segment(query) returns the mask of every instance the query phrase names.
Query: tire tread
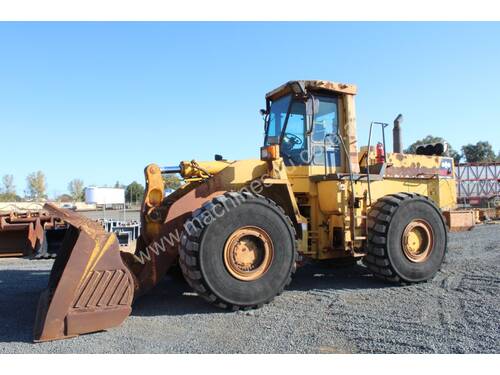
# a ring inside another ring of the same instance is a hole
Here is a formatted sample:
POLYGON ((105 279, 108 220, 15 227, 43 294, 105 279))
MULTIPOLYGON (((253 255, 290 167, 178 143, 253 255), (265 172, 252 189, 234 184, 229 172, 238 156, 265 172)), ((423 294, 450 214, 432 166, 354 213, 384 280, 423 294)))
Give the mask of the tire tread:
POLYGON ((387 247, 387 234, 392 218, 396 211, 403 202, 410 200, 424 200, 430 203, 440 212, 432 201, 428 197, 415 193, 398 193, 384 196, 376 202, 368 215, 370 219, 369 221, 367 255, 363 258, 363 262, 373 273, 376 278, 394 283, 407 284, 419 283, 405 280, 400 276, 392 266, 388 256, 387 247))
MULTIPOLYGON (((236 311, 242 309, 255 309, 259 308, 273 300, 275 296, 271 297, 263 303, 242 306, 228 303, 217 296, 203 279, 200 268, 199 255, 199 250, 203 232, 202 228, 200 228, 192 234, 183 233, 181 239, 181 244, 179 248, 179 263, 184 276, 187 282, 197 294, 210 303, 220 308, 236 311)), ((272 200, 264 196, 245 192, 241 193, 237 192, 226 192, 224 195, 218 196, 207 202, 194 212, 190 220, 196 223, 196 217, 204 215, 208 211, 212 210, 216 205, 224 205, 229 200, 238 201, 247 200, 259 202, 273 209, 284 218, 294 238, 293 245, 293 265, 289 276, 282 288, 278 290, 276 295, 280 295, 283 291, 285 287, 291 283, 292 277, 295 272, 298 259, 298 254, 296 238, 297 237, 295 228, 291 220, 285 213, 283 209, 272 200)))

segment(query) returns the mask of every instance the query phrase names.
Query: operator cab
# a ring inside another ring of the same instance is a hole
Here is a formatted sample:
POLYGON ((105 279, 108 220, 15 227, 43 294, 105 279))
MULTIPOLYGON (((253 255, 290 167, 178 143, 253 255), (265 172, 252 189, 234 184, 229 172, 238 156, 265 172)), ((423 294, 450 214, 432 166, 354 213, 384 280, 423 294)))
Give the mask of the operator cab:
POLYGON ((287 166, 325 165, 332 166, 341 166, 341 156, 340 151, 342 147, 339 141, 339 105, 340 93, 347 89, 356 90, 353 86, 332 83, 325 81, 291 81, 266 95, 265 126, 266 134, 263 146, 280 145, 280 155, 287 166))

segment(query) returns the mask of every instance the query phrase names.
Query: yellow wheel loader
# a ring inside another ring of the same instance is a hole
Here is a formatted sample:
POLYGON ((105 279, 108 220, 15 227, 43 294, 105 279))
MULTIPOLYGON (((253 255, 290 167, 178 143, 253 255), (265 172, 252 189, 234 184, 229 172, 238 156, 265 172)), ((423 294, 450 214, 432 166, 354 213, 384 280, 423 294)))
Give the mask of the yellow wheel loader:
POLYGON ((412 155, 402 153, 400 116, 394 121, 394 152, 386 153, 384 122, 370 124, 368 146, 358 148, 356 135, 355 86, 325 81, 289 81, 266 95, 266 108, 261 110, 265 123, 265 137, 258 160, 229 161, 218 155, 209 162, 185 161, 174 167, 162 167, 152 164, 145 168, 146 187, 141 212, 141 232, 134 254, 121 252, 114 234, 106 233, 98 224, 75 213, 47 205, 46 209, 71 225, 52 270, 48 286, 40 298, 34 330, 34 341, 54 340, 106 329, 121 324, 131 312, 132 301, 156 285, 173 265, 179 264, 186 280, 196 293, 214 305, 231 310, 257 308, 269 302, 289 284, 296 267, 310 260, 363 261, 375 276, 393 282, 414 283, 431 279, 440 268, 447 247, 447 227, 442 212, 452 209, 456 201, 453 159, 442 155, 443 147, 436 147, 436 154, 412 155), (185 181, 179 189, 165 197, 163 176, 170 173, 180 174, 185 181), (381 142, 371 145, 376 133, 381 142))

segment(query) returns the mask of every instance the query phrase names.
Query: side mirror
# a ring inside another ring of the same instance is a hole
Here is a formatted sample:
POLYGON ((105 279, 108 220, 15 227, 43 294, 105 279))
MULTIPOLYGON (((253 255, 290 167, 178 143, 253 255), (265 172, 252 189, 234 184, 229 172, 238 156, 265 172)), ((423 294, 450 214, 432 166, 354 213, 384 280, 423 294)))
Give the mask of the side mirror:
POLYGON ((269 111, 265 109, 260 109, 259 112, 261 115, 264 122, 264 128, 265 132, 267 132, 267 128, 268 122, 269 111))

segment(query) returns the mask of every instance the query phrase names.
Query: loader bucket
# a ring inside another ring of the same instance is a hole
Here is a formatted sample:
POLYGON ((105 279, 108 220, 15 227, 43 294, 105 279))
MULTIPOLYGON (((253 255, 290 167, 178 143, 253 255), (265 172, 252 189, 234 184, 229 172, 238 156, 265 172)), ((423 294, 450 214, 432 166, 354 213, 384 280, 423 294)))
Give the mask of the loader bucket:
POLYGON ((117 239, 113 233, 107 233, 99 224, 71 211, 62 209, 47 203, 44 208, 52 214, 68 223, 69 227, 53 266, 49 279, 48 287, 41 293, 35 318, 34 337, 35 342, 55 340, 103 330, 120 325, 129 315, 134 294, 134 278, 122 260, 117 239))
POLYGON ((0 257, 17 256, 28 256, 33 254, 37 245, 37 232, 35 231, 33 223, 8 223, 4 217, 0 217, 0 257))

